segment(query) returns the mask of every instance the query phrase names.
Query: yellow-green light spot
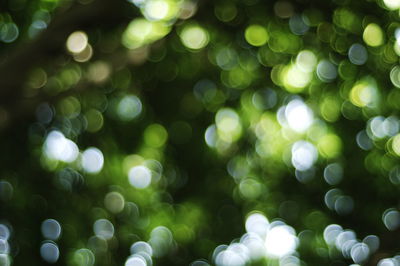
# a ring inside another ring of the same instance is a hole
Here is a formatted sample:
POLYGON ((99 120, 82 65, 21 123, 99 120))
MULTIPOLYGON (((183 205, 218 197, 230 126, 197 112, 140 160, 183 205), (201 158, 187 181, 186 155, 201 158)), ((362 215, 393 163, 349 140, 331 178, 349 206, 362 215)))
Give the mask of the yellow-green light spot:
POLYGON ((83 248, 78 250, 77 250, 73 253, 72 254, 70 260, 70 265, 94 265, 95 261, 95 257, 92 251, 88 249, 83 248))
POLYGON ((90 132, 95 132, 101 129, 103 125, 103 122, 104 120, 101 112, 95 109, 90 109, 85 113, 85 117, 87 122, 87 126, 86 130, 90 132))
POLYGON ((322 116, 326 121, 333 122, 337 120, 339 118, 341 105, 339 101, 337 100, 335 96, 326 96, 322 101, 320 105, 320 111, 322 116))
POLYGON ((225 84, 230 87, 237 88, 244 88, 248 86, 251 82, 251 74, 240 67, 235 67, 228 72, 224 72, 221 74, 221 78, 224 83, 225 84))
POLYGON ((147 44, 151 43, 165 36, 170 31, 170 27, 162 22, 158 21, 149 21, 143 18, 139 18, 133 20, 128 26, 122 36, 122 44, 126 47, 130 49, 135 49, 147 44))
POLYGON ((209 35, 207 31, 203 28, 197 25, 189 25, 184 27, 180 34, 180 38, 182 42, 186 47, 190 49, 197 50, 203 48, 208 44, 209 40, 209 35))
POLYGON ((397 134, 397 135, 393 137, 392 142, 392 148, 394 152, 397 156, 400 156, 400 134, 397 134))
POLYGON ((144 140, 147 145, 151 147, 157 148, 163 146, 168 138, 168 134, 164 127, 158 124, 152 124, 145 129, 144 136, 144 140))
POLYGON ((303 72, 312 72, 316 66, 318 61, 316 56, 312 51, 306 50, 302 50, 304 51, 299 52, 296 58, 296 66, 300 68, 303 72))
POLYGON ((234 3, 228 2, 224 2, 224 4, 215 6, 214 11, 215 14, 218 19, 224 22, 227 22, 233 20, 236 16, 238 11, 234 3))
POLYGON ((337 135, 333 134, 328 134, 324 136, 318 141, 318 150, 323 157, 328 158, 334 158, 340 155, 342 147, 342 144, 341 140, 337 135))
POLYGON ((122 211, 124 207, 125 203, 124 197, 119 193, 117 192, 111 192, 107 194, 104 199, 104 205, 106 208, 108 210, 113 213, 118 213, 122 211))
POLYGON ((263 26, 254 24, 256 25, 251 25, 246 28, 245 33, 245 38, 248 43, 254 46, 261 46, 265 44, 266 44, 269 39, 269 35, 267 31, 263 26))
MULTIPOLYGON (((398 41, 395 41, 393 44, 393 50, 397 56, 400 56, 400 45, 398 41)), ((398 59, 394 60, 395 61, 398 59)))
POLYGON ((184 224, 179 224, 175 226, 174 231, 174 237, 178 242, 183 243, 187 243, 191 242, 194 238, 194 233, 192 229, 186 225, 184 224))
POLYGON ((398 66, 394 66, 396 67, 393 67, 390 73, 390 79, 392 83, 392 84, 398 88, 400 88, 400 67, 398 66))
POLYGON ((71 118, 76 117, 78 116, 81 110, 81 105, 79 101, 79 100, 72 96, 70 96, 68 97, 63 99, 59 104, 57 109, 61 114, 71 118))
POLYGON ((384 35, 382 30, 379 25, 378 25, 374 23, 370 23, 365 29, 363 33, 363 38, 365 43, 370 46, 375 47, 382 45, 384 42, 384 35))
POLYGON ((335 24, 353 33, 358 33, 361 28, 361 20, 359 16, 351 9, 347 8, 339 8, 334 11, 333 18, 334 24, 335 24))
POLYGON ((165 0, 149 0, 145 2, 143 10, 144 15, 150 20, 169 20, 174 18, 178 15, 179 9, 179 5, 178 7, 177 1, 165 0))
POLYGON ((293 65, 286 66, 281 73, 280 78, 284 86, 289 92, 294 93, 298 93, 303 91, 305 87, 309 84, 312 78, 311 72, 306 72, 304 71, 299 67, 295 64, 291 64, 293 65))
POLYGON ((370 105, 374 101, 377 96, 377 92, 375 87, 373 85, 369 84, 366 82, 362 82, 358 83, 351 89, 350 94, 350 101, 356 106, 360 107, 364 107, 370 105))
POLYGON ((260 195, 262 192, 262 187, 260 183, 252 179, 244 179, 246 180, 242 180, 239 185, 239 190, 242 196, 247 199, 255 199, 260 196, 260 195))
POLYGON ((31 88, 35 88, 35 89, 43 87, 47 82, 47 74, 43 69, 39 68, 32 70, 31 74, 30 72, 28 83, 31 88))
POLYGON ((124 172, 128 173, 130 169, 134 166, 140 165, 144 163, 145 161, 145 159, 141 156, 136 154, 132 154, 125 157, 122 163, 122 167, 124 172))
POLYGON ((218 136, 223 140, 227 142, 232 142, 236 140, 240 137, 242 130, 242 128, 238 114, 232 109, 228 108, 222 108, 217 112, 215 120, 218 131, 218 136))

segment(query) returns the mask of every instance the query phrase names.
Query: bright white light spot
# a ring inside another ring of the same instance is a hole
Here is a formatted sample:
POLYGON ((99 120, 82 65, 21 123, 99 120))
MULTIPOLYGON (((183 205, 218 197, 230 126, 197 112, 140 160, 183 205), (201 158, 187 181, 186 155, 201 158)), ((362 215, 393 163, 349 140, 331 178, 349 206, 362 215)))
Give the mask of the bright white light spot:
POLYGON ((149 0, 145 2, 144 8, 144 12, 147 18, 151 20, 161 20, 167 17, 167 16, 169 12, 169 6, 167 2, 163 0, 149 0))
POLYGON ((281 258, 280 257, 279 264, 281 266, 298 266, 302 265, 299 258, 293 255, 288 255, 290 256, 285 256, 281 258))
POLYGON ((100 219, 96 221, 93 226, 93 230, 94 232, 97 237, 101 237, 108 240, 109 239, 113 237, 114 233, 114 227, 112 223, 106 219, 100 219))
POLYGON ((317 63, 317 58, 314 53, 308 50, 304 50, 300 52, 299 53, 296 58, 296 64, 302 71, 307 72, 312 72, 314 69, 317 63))
POLYGON ((81 163, 83 168, 85 172, 92 173, 94 174, 100 172, 103 166, 104 162, 104 158, 102 153, 99 149, 93 147, 86 149, 82 154, 82 159, 81 163))
POLYGON ((369 129, 373 136, 371 137, 379 138, 383 138, 386 136, 385 131, 383 126, 384 124, 385 118, 381 116, 377 116, 368 121, 368 125, 369 129))
POLYGON ((383 130, 386 136, 394 136, 399 132, 400 126, 399 121, 396 117, 392 116, 390 116, 384 120, 383 125, 382 123, 383 130))
POLYGON ((224 245, 220 245, 215 248, 213 252, 212 257, 212 258, 215 263, 218 254, 223 251, 227 249, 228 247, 228 245, 222 244, 224 245))
POLYGON ((267 253, 272 256, 277 257, 281 257, 290 254, 294 252, 297 246, 297 238, 294 234, 294 229, 286 225, 277 225, 279 226, 272 227, 268 233, 266 237, 265 244, 267 253))
POLYGON ((145 0, 127 0, 132 3, 138 7, 142 7, 145 2, 147 1, 145 0))
POLYGON ((51 159, 56 160, 62 161, 68 163, 75 161, 79 154, 79 150, 76 144, 72 141, 66 138, 61 132, 57 131, 51 131, 48 135, 44 144, 44 152, 47 157, 51 159))
POLYGON ((216 146, 217 140, 218 139, 217 132, 215 124, 214 124, 210 126, 206 130, 204 138, 205 137, 206 144, 210 147, 214 148, 216 146))
POLYGON ((398 264, 396 260, 389 258, 385 258, 387 259, 383 259, 378 262, 377 266, 398 266, 398 264))
POLYGON ((242 130, 242 128, 238 114, 232 109, 230 108, 221 108, 217 113, 215 119, 217 129, 218 133, 218 137, 227 142, 230 143, 236 140, 240 137, 242 130))
POLYGON ((264 237, 266 234, 269 228, 269 222, 268 220, 263 214, 259 213, 253 213, 247 217, 245 225, 246 231, 250 233, 254 233, 260 236, 260 237, 264 237))
POLYGON ((350 254, 351 254, 351 257, 355 263, 362 263, 367 260, 370 254, 370 252, 369 248, 366 244, 362 243, 358 243, 353 246, 352 246, 350 254))
POLYGON ((355 241, 356 239, 356 234, 351 230, 346 230, 342 232, 337 236, 335 243, 336 247, 340 250, 342 250, 345 246, 346 242, 351 241, 355 241))
POLYGON ((217 112, 215 120, 216 120, 216 124, 219 130, 221 130, 225 132, 231 132, 236 130, 240 125, 239 121, 239 117, 235 111, 231 109, 227 108, 222 108, 224 109, 221 109, 217 112))
POLYGON ((131 254, 139 253, 140 252, 144 252, 148 254, 150 256, 152 256, 153 252, 151 246, 146 242, 142 241, 138 241, 131 245, 130 250, 131 254))
POLYGON ((45 261, 49 263, 56 263, 59 257, 59 251, 58 247, 55 243, 49 242, 45 242, 47 243, 42 244, 40 248, 40 252, 41 256, 45 261))
POLYGON ((384 3, 388 9, 395 10, 400 8, 400 0, 383 0, 384 3))
POLYGON ((351 258, 351 250, 358 242, 357 240, 353 239, 346 241, 343 245, 341 250, 344 258, 351 258))
POLYGON ((219 253, 218 254, 215 261, 217 266, 244 266, 246 263, 245 259, 235 252, 231 250, 227 249, 227 250, 222 251, 219 253))
POLYGON ((171 244, 173 239, 171 231, 166 227, 164 226, 159 226, 157 227, 156 227, 151 231, 150 236, 153 239, 162 239, 167 242, 171 244))
POLYGON ((318 154, 317 150, 314 146, 314 145, 306 141, 297 141, 292 147, 292 158, 291 160, 293 165, 297 170, 304 171, 310 169, 318 158, 318 154))
POLYGON ((371 254, 378 250, 380 243, 380 241, 378 237, 374 235, 368 235, 363 239, 363 243, 365 243, 369 248, 371 254))
POLYGON ((252 233, 246 233, 246 234, 242 236, 240 242, 246 246, 249 252, 249 255, 252 260, 256 260, 261 258, 265 256, 265 251, 264 240, 258 234, 252 233))
POLYGON ((155 228, 154 228, 150 234, 150 238, 148 242, 152 248, 153 250, 153 256, 156 257, 160 257, 166 254, 169 250, 173 242, 173 237, 171 231, 167 228, 163 226, 159 226, 155 228))
MULTIPOLYGON (((397 28, 394 33, 394 36, 396 40, 396 45, 400 45, 400 28, 397 28)), ((400 0, 399 1, 400 3, 400 0)))
POLYGON ((292 64, 288 66, 287 66, 282 73, 281 77, 286 88, 290 91, 294 93, 300 92, 305 87, 309 84, 312 78, 311 72, 309 71, 305 71, 297 64, 292 64))
POLYGON ((335 224, 329 224, 325 229, 323 235, 325 242, 329 245, 333 245, 336 241, 337 236, 342 232, 343 232, 343 228, 339 225, 335 224))
POLYGON ((286 106, 285 111, 285 116, 288 124, 290 128, 297 132, 304 132, 310 127, 313 122, 313 113, 312 111, 305 103, 298 99, 294 99, 296 100, 293 100, 286 106))
POLYGON ((88 44, 88 39, 87 34, 81 31, 77 31, 75 32, 74 32, 68 37, 66 45, 68 50, 72 53, 76 53, 75 54, 82 52, 85 49, 88 44))
POLYGON ((139 98, 133 95, 129 95, 131 96, 126 96, 122 98, 118 104, 117 109, 118 114, 120 119, 126 121, 132 120, 133 119, 140 115, 140 114, 142 110, 142 104, 139 98))
POLYGON ((231 251, 240 257, 243 261, 247 262, 249 259, 249 251, 247 247, 241 243, 233 243, 229 245, 227 251, 231 251))
POLYGON ((60 237, 61 231, 61 225, 56 220, 52 219, 48 219, 44 221, 43 220, 41 227, 41 231, 44 238, 52 240, 56 240, 60 237))
POLYGON ((146 260, 143 257, 136 255, 135 256, 129 257, 126 262, 125 265, 126 266, 147 266, 146 260))
POLYGON ((147 167, 143 166, 135 166, 130 169, 128 175, 129 183, 134 187, 142 189, 147 187, 150 185, 152 176, 151 172, 147 167))

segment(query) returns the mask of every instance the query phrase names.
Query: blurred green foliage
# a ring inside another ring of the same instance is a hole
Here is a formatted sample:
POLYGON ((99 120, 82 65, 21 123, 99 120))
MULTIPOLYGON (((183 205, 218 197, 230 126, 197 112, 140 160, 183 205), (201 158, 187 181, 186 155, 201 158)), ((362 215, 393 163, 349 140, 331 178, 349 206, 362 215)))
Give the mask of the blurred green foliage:
POLYGON ((191 0, 9 0, 0 2, 0 130, 2 151, 0 155, 0 265, 189 265, 400 265, 398 240, 400 231, 399 191, 400 179, 400 65, 400 0, 280 0, 276 1, 244 0, 195 1, 191 0))

